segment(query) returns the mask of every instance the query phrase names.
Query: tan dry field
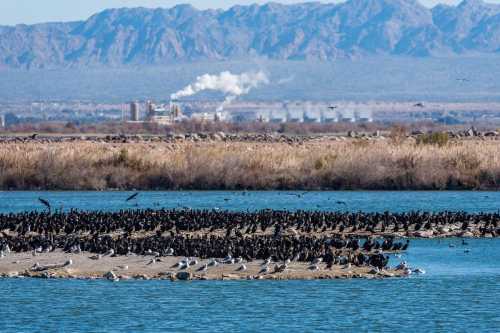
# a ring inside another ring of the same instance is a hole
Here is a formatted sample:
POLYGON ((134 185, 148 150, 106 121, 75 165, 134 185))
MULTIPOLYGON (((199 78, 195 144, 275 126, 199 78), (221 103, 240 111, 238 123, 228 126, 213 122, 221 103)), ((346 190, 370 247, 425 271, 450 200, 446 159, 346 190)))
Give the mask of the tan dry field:
POLYGON ((73 142, 49 143, 33 142, 0 144, 0 188, 18 190, 38 189, 49 190, 89 190, 122 189, 158 190, 177 189, 226 189, 231 190, 244 189, 267 190, 280 189, 427 190, 471 189, 482 190, 500 189, 500 141, 483 139, 453 140, 443 146, 416 143, 411 137, 399 142, 382 138, 347 139, 327 138, 295 143, 275 142, 268 143, 246 142, 201 141, 116 143, 79 141, 73 142))

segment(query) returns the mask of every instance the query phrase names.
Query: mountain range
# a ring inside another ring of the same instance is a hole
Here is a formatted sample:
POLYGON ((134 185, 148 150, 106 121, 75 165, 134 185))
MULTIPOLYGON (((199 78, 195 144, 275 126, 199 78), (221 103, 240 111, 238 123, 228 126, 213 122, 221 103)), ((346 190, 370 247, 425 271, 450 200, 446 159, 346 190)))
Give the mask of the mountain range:
POLYGON ((488 54, 500 54, 500 5, 489 4, 479 0, 465 0, 456 6, 439 5, 429 9, 415 0, 349 0, 339 4, 308 3, 289 5, 270 3, 263 5, 235 6, 227 10, 199 10, 189 5, 180 5, 170 8, 149 9, 145 8, 131 8, 109 9, 94 15, 85 21, 28 25, 0 26, 0 68, 61 68, 87 66, 114 66, 159 65, 200 61, 238 60, 253 57, 261 57, 273 60, 331 60, 341 58, 360 58, 370 56, 447 57, 461 55, 474 56, 488 54))

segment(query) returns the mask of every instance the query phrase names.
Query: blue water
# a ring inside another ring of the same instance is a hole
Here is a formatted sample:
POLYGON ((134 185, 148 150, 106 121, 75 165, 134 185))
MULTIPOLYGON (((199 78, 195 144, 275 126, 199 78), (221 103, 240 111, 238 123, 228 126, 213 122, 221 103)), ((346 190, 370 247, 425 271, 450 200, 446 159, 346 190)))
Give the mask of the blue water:
POLYGON ((133 192, 0 192, 0 212, 14 212, 37 209, 41 210, 45 208, 37 199, 41 197, 49 200, 54 208, 67 210, 73 208, 88 210, 117 210, 127 208, 133 209, 140 208, 215 208, 233 210, 256 210, 270 208, 292 210, 302 209, 313 210, 372 211, 398 211, 421 210, 430 211, 455 210, 463 210, 471 212, 494 212, 500 210, 500 192, 376 192, 277 192, 227 192, 221 191, 201 192, 140 192, 138 198, 127 203, 125 201, 133 192))
POLYGON ((468 247, 472 251, 466 254, 458 239, 444 241, 430 240, 413 241, 412 246, 405 259, 415 266, 424 268, 428 274, 404 279, 376 280, 277 281, 218 281, 175 283, 164 281, 137 281, 114 283, 102 281, 84 281, 13 279, 0 280, 2 312, 0 318, 0 332, 188 332, 199 331, 210 332, 233 331, 256 332, 261 331, 286 332, 338 331, 365 332, 394 332, 404 330, 411 332, 492 332, 500 330, 500 318, 497 314, 500 307, 500 239, 470 240, 468 247), (447 247, 450 242, 457 244, 455 248, 447 247))
MULTIPOLYGON (((499 332, 500 328, 500 239, 473 239, 464 247, 459 239, 441 240, 413 240, 409 251, 402 259, 392 258, 391 265, 405 259, 413 266, 425 269, 428 274, 401 279, 375 280, 279 281, 211 281, 204 282, 134 281, 121 282, 17 279, 0 279, 0 332, 262 332, 309 332, 320 331, 355 332, 499 332), (450 242, 457 246, 449 247, 450 242)), ((220 192, 196 193, 149 192, 140 194, 138 207, 175 207, 178 203, 195 208, 258 209, 262 208, 313 209, 318 205, 323 209, 339 209, 333 201, 346 201, 349 210, 441 210, 496 211, 500 204, 500 194, 484 192, 371 192, 309 193, 300 198, 277 192, 252 192, 246 195, 220 192)), ((0 211, 5 212, 41 208, 36 201, 39 195, 61 204, 66 208, 97 209, 117 209, 135 206, 123 203, 128 193, 62 193, 0 192, 0 211)))

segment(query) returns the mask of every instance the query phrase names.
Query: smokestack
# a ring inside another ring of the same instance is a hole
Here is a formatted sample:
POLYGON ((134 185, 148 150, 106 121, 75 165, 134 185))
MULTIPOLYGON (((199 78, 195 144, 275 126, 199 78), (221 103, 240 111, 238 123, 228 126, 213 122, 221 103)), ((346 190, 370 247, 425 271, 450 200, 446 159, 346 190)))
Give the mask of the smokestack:
POLYGON ((139 121, 140 119, 140 110, 139 103, 137 102, 133 102, 131 103, 130 104, 130 117, 131 121, 139 121))
POLYGON ((181 110, 181 108, 177 101, 171 101, 170 104, 170 112, 172 116, 173 119, 180 117, 182 113, 181 110))

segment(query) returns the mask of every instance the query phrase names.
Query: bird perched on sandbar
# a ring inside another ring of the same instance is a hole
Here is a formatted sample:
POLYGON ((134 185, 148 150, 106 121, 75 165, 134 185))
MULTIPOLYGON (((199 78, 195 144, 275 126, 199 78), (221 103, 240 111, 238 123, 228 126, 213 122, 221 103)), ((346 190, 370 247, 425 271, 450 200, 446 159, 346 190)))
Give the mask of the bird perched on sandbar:
POLYGON ((312 265, 317 265, 321 263, 322 262, 322 258, 316 258, 312 261, 312 265))
POLYGON ((205 264, 196 270, 199 272, 206 272, 208 269, 208 264, 205 264))
POLYGON ((259 274, 264 274, 268 273, 270 269, 269 270, 269 266, 266 266, 262 268, 259 272, 259 274))

